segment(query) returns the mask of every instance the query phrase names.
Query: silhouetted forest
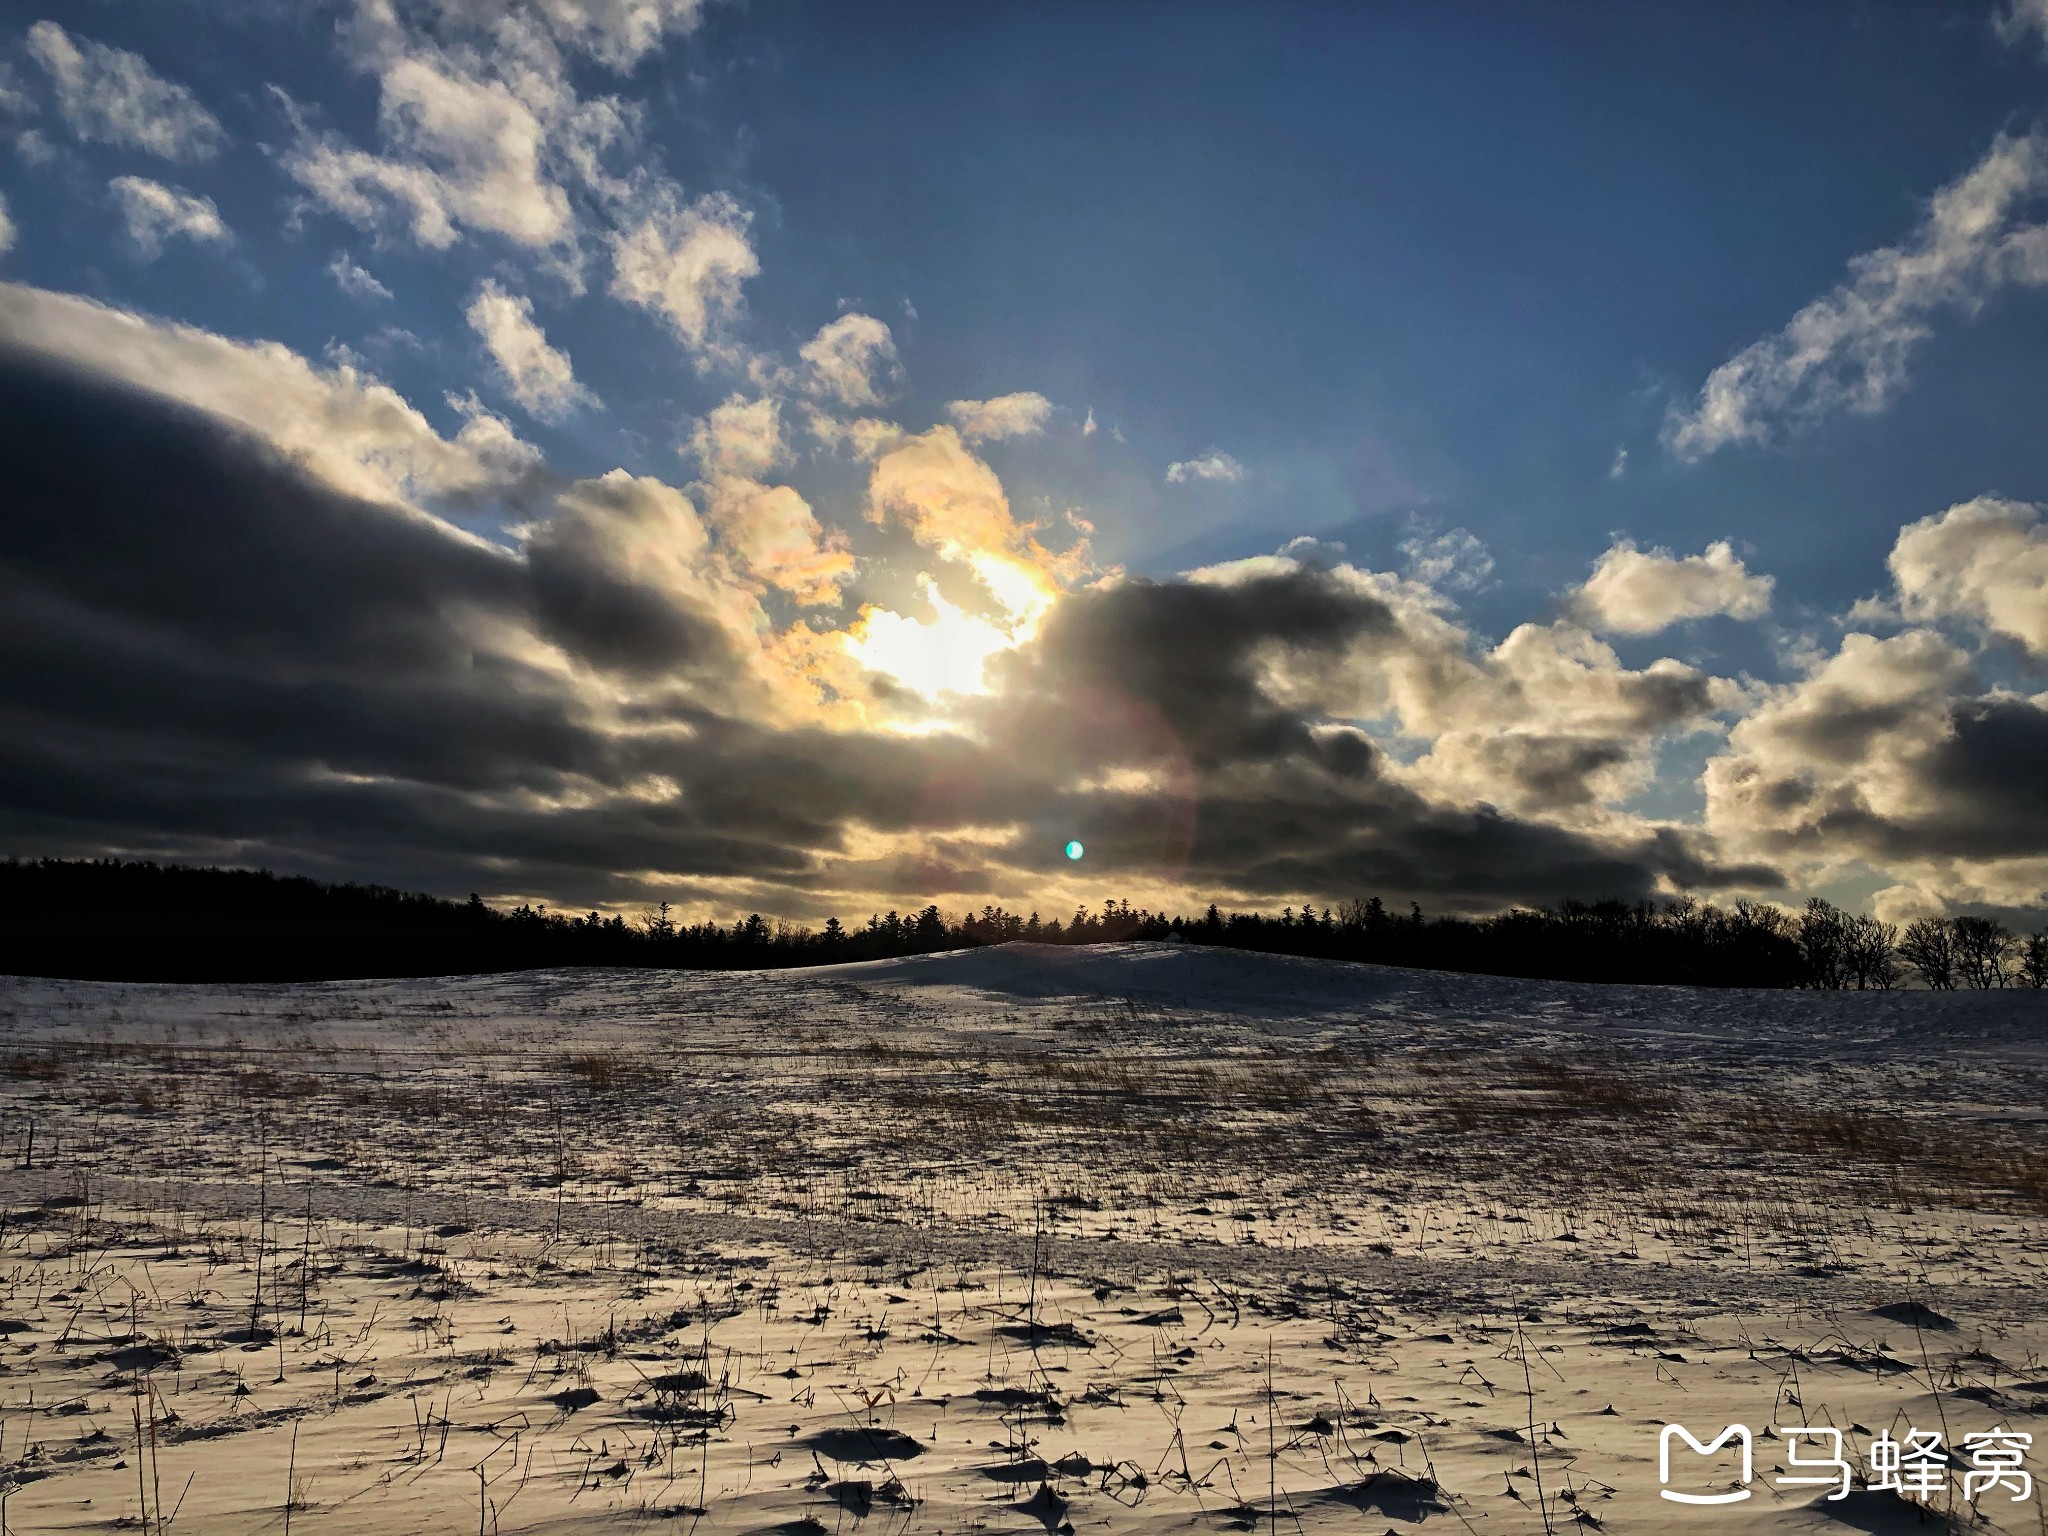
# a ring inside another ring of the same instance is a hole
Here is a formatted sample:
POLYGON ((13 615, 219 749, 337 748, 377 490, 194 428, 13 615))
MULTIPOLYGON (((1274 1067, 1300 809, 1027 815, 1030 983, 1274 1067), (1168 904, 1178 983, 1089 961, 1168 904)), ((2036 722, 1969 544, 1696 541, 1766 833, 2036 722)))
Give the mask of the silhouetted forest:
POLYGON ((665 905, 639 919, 452 901, 370 885, 332 884, 262 872, 135 861, 0 861, 0 973, 87 978, 190 981, 326 979, 463 974, 568 966, 748 969, 868 960, 1020 941, 1062 945, 1152 939, 1472 973, 1569 980, 1783 988, 1999 987, 2048 985, 2048 933, 2022 937, 1989 918, 1927 919, 1900 929, 1816 899, 1796 914, 1769 904, 1576 902, 1474 918, 1390 912, 1377 897, 1274 915, 1208 910, 1198 917, 1154 913, 1114 900, 1063 919, 994 908, 955 918, 930 905, 917 912, 876 914, 852 928, 833 918, 816 930, 749 915, 730 922, 678 923, 665 905))

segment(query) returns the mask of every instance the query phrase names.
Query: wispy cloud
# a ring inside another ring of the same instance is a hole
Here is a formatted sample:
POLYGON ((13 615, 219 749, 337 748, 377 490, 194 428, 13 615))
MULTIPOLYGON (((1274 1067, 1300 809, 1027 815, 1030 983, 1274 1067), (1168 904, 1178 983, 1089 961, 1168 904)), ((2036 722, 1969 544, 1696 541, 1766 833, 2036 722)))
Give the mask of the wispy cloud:
POLYGON ((228 244, 233 238, 211 198, 186 193, 142 177, 124 176, 112 180, 108 186, 120 208, 130 240, 145 257, 152 258, 161 254, 166 238, 183 238, 202 243, 228 244))
POLYGON ((730 195, 707 194, 690 203, 665 200, 632 226, 612 236, 614 272, 609 291, 623 301, 663 316, 699 362, 709 361, 717 349, 721 329, 741 308, 744 282, 759 273, 759 263, 748 237, 750 214, 730 195))
POLYGON ((2048 48, 2048 0, 2010 0, 2009 4, 1995 17, 1995 25, 2000 37, 2009 44, 2017 44, 2036 36, 2048 48))
POLYGON ((186 87, 160 77, 139 54, 73 37, 55 22, 43 20, 28 28, 27 49, 51 80, 60 114, 81 139, 144 150, 167 159, 189 161, 210 158, 227 138, 221 124, 186 87))
POLYGON ((615 96, 582 97, 572 79, 572 56, 582 55, 616 71, 633 67, 672 33, 690 30, 697 18, 700 0, 539 0, 519 6, 481 6, 466 0, 363 0, 348 10, 336 33, 354 63, 377 80, 376 147, 315 127, 287 100, 297 137, 280 162, 315 203, 365 229, 397 225, 423 246, 444 250, 468 232, 495 234, 530 250, 550 253, 558 275, 578 286, 583 228, 573 189, 588 192, 595 204, 616 205, 663 183, 657 171, 641 162, 619 176, 605 166, 605 156, 638 147, 639 108, 615 96))
POLYGON ((38 109, 21 77, 7 60, 0 59, 0 114, 11 116, 30 116, 38 109))
POLYGON ((466 312, 466 319, 485 345, 515 400, 533 416, 546 422, 560 422, 581 406, 599 404, 597 397, 576 379, 568 355, 550 344, 541 328, 533 319, 530 299, 506 292, 496 281, 484 281, 466 312))
POLYGON ((394 296, 390 288, 356 262, 344 251, 337 251, 326 270, 345 294, 360 299, 390 301, 394 296))
POLYGON ((2024 137, 2001 136, 1976 167, 1935 195, 1919 227, 1905 242, 1857 257, 1844 284, 1801 309, 1782 331, 1750 345, 1711 374, 1691 408, 1673 407, 1663 441, 1680 460, 1697 461, 1729 445, 1767 442, 1780 427, 1810 422, 1836 412, 1872 414, 1886 407, 1907 384, 1909 359, 1930 334, 1932 318, 1945 310, 1971 314, 2005 286, 2048 286, 2048 225, 2022 217, 2048 190, 2048 138, 2038 131, 2024 137))
POLYGON ((1419 534, 1402 542, 1399 547, 1407 562, 1407 572, 1410 578, 1429 586, 1448 591, 1473 591, 1485 585, 1493 573, 1495 563, 1484 542, 1460 526, 1430 538, 1419 534))

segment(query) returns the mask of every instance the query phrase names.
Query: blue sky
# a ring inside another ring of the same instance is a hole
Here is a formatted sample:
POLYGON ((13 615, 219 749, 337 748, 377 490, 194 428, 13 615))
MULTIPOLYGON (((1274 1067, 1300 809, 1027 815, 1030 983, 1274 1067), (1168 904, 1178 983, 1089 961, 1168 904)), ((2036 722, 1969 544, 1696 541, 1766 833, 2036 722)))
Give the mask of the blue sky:
MULTIPOLYGON (((1359 730, 1415 807, 1326 802, 1343 828, 1479 814, 1584 843, 1560 863, 1432 888, 1412 856, 1374 842, 1351 867, 1134 843, 1118 873, 1137 891, 1340 898, 1374 880, 1471 906, 1548 896, 1606 869, 1627 893, 1878 893, 1879 910, 2033 909, 2048 881, 2048 827, 1994 857, 1953 801, 1967 792, 2048 824, 2024 786, 2048 765, 1983 722, 2042 707, 2038 499, 2048 497, 2048 260, 2037 234, 2048 184, 2048 9, 2018 6, 891 6, 595 0, 81 4, 7 7, 0 31, 0 277, 21 286, 10 341, 29 354, 169 397, 322 464, 468 452, 485 468, 377 482, 376 494, 525 558, 615 468, 684 497, 728 586, 708 601, 773 655, 822 693, 696 700, 754 725, 997 742, 975 699, 1074 681, 1048 672, 1069 597, 1198 584, 1331 583, 1391 604, 1408 661, 1349 638, 1339 672, 1255 625, 1223 667, 1317 741, 1359 730), (61 295, 238 344, 275 343, 340 403, 248 404, 265 361, 221 351, 154 378, 61 295), (1507 712, 1447 703, 1401 670, 1434 645, 1515 697, 1507 712), (323 430, 388 385, 439 446, 323 430), (1693 703, 1619 709, 1586 701, 1662 689, 1676 667, 1698 681, 1693 703), (1843 744, 1840 719, 1882 697, 1898 735, 1843 744), (878 666, 881 632, 944 656, 878 666), (1500 649, 1524 624, 1556 666, 1500 649), (996 524, 962 485, 1000 484, 996 524), (1986 730, 2005 743, 1996 769, 1970 756, 1986 730), (1011 400, 1007 427, 960 407, 1011 400), (1002 601, 1002 569, 1044 597, 1002 601)), ((1046 870, 1016 850, 1040 833, 981 809, 941 826, 915 811, 835 822, 795 861, 855 896, 1027 894, 1046 870)), ((25 845, 239 854, 327 869, 340 836, 284 844, 216 815, 154 829, 21 812, 25 845)), ((619 901, 656 889, 804 905, 680 850, 638 871, 599 855, 504 871, 505 891, 619 901)), ((1079 817, 1112 770, 1160 777, 1123 747, 1037 793, 1079 817)), ((1190 753, 1192 799, 1226 826, 1249 769, 1190 753)), ((406 843, 403 872, 429 882, 476 878, 471 855, 406 843)), ((1200 733, 1133 684, 1183 744, 1200 733)))

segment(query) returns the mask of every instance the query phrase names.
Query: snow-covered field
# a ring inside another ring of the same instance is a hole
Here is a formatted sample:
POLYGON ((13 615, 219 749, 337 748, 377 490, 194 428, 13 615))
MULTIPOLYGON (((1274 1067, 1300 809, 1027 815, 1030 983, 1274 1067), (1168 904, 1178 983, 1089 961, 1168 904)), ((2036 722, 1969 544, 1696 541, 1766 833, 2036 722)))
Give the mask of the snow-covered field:
POLYGON ((7 1531, 323 1532, 993 1530, 1254 1529, 1556 1531, 1924 1530, 1921 1507, 1862 1486, 1873 1439, 1935 1430, 1958 1455, 1926 1507, 1982 1529, 2048 1532, 2048 1507, 2005 1482, 1965 1504, 1966 1434, 2042 1431, 2048 1396, 2048 998, 2039 993, 1826 995, 1581 987, 1340 965, 1175 946, 1014 947, 914 960, 763 974, 602 973, 209 988, 0 979, 0 1446, 7 1531), (1755 1431, 1754 1479, 1680 1448, 1670 1487, 1751 1496, 1716 1508, 1659 1499, 1659 1432, 1674 1421, 1705 1441, 1738 1421, 1755 1431), (1796 1426, 1840 1428, 1855 1490, 1779 1486, 1796 1426))

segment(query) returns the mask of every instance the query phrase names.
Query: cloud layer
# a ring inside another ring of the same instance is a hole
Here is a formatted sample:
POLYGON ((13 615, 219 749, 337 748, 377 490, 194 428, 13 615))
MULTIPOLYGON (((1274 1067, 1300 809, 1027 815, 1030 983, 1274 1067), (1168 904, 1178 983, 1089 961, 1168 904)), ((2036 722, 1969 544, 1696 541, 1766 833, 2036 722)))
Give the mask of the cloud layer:
POLYGON ((1096 879, 1162 898, 1192 890, 1263 901, 1379 889, 1465 906, 1778 878, 1768 862, 1730 863, 1701 835, 1613 811, 1661 737, 1700 728, 1727 700, 1723 684, 1674 661, 1635 671, 1574 625, 1525 625, 1495 647, 1478 642, 1430 587, 1390 575, 1275 556, 1155 583, 1092 572, 1082 548, 1050 548, 951 424, 904 436, 873 461, 866 502, 875 525, 907 535, 959 595, 941 601, 960 627, 867 604, 848 626, 776 615, 775 602, 830 605, 855 566, 848 540, 772 477, 789 450, 775 397, 737 395, 698 427, 693 491, 627 473, 560 480, 500 422, 474 409, 451 437, 366 375, 24 287, 0 288, 0 404, 23 492, 0 549, 10 746, 0 766, 7 834, 17 848, 121 848, 252 859, 582 901, 627 901, 662 893, 814 916, 844 904, 1078 897, 1058 848, 1081 836, 1096 879), (993 634, 976 688, 939 710, 887 669, 886 620, 919 643, 993 634), (477 539, 435 512, 489 504, 525 510, 510 544, 477 539))

